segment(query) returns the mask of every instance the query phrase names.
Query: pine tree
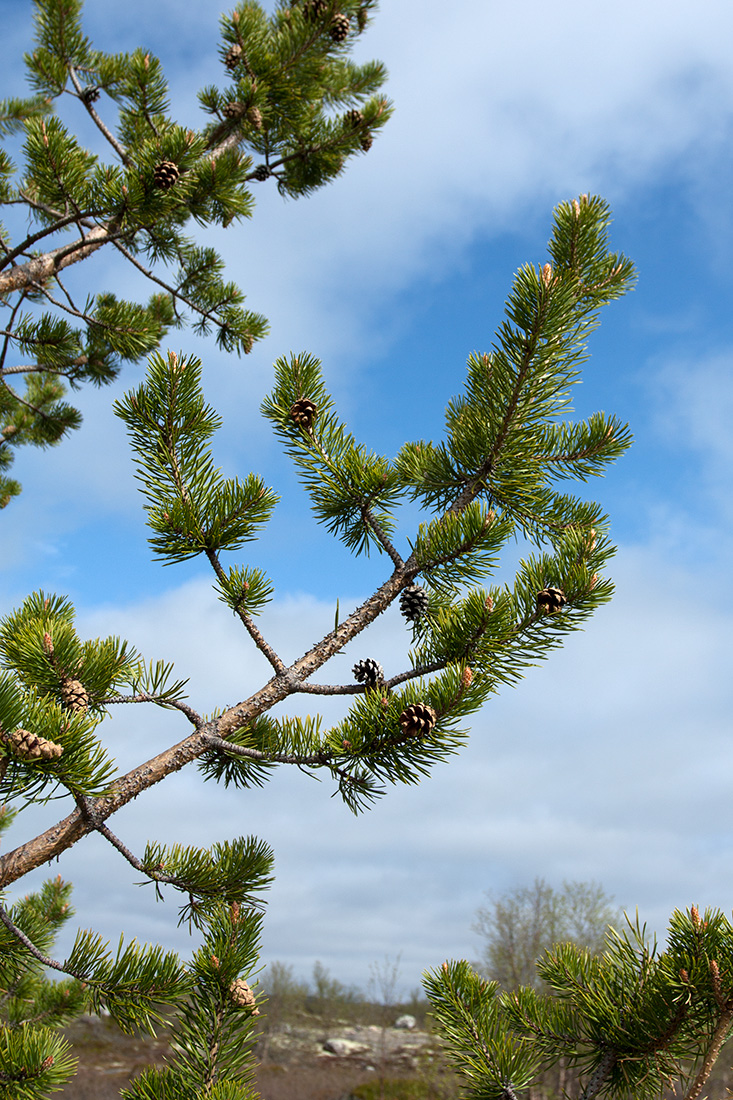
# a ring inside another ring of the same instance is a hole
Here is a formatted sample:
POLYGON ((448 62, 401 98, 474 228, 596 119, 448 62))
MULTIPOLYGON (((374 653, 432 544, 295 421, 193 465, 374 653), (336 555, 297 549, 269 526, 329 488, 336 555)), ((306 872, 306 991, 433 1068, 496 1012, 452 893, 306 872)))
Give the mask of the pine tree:
MULTIPOLYGON (((61 388, 111 380, 124 362, 148 355, 147 379, 115 404, 131 438, 154 553, 165 564, 206 557, 220 598, 270 665, 270 678, 249 697, 207 716, 199 712, 168 664, 144 658, 123 640, 80 638, 72 604, 63 596, 36 591, 0 622, 0 799, 16 813, 52 794, 66 798, 70 812, 59 824, 0 856, 0 889, 7 887, 95 831, 157 889, 181 894, 180 918, 200 930, 204 942, 188 965, 160 948, 122 942, 114 953, 92 932, 80 932, 67 960, 49 955, 69 890, 59 881, 16 907, 0 902, 3 946, 0 1096, 45 1097, 73 1072, 73 1060, 52 1027, 80 1006, 107 1008, 123 1027, 153 1028, 164 1010, 178 1013, 176 1053, 166 1070, 149 1069, 124 1094, 130 1098, 249 1097, 252 1090, 251 1038, 258 1005, 256 975, 262 896, 272 875, 272 853, 253 836, 206 848, 153 843, 135 855, 107 824, 118 810, 180 768, 196 763, 203 777, 242 789, 265 782, 279 764, 324 773, 351 810, 360 812, 394 783, 417 783, 465 741, 467 719, 495 692, 547 655, 611 596, 609 522, 600 505, 558 490, 558 482, 600 475, 630 444, 627 426, 601 412, 578 424, 568 420, 571 398, 600 309, 634 285, 632 262, 609 249, 610 210, 601 198, 585 195, 556 207, 547 260, 517 272, 492 349, 469 359, 465 391, 448 404, 443 440, 407 442, 393 461, 358 443, 338 416, 320 362, 304 351, 279 358, 263 411, 298 470, 316 519, 356 557, 372 551, 385 561, 387 577, 374 593, 290 666, 276 653, 257 620, 275 590, 263 569, 223 561, 259 535, 278 499, 256 473, 226 480, 215 463, 214 438, 221 419, 204 398, 201 361, 188 354, 157 350, 167 332, 186 318, 228 349, 246 353, 265 330, 264 319, 244 309, 240 290, 225 280, 218 256, 182 233, 190 222, 228 225, 251 213, 251 185, 272 178, 285 195, 305 195, 338 175, 348 157, 366 150, 389 114, 381 65, 354 65, 347 57, 351 42, 367 23, 373 0, 281 0, 271 18, 250 0, 222 20, 225 91, 207 87, 199 97, 211 121, 198 132, 170 119, 161 65, 150 54, 108 55, 94 49, 82 33, 79 0, 41 0, 37 5, 38 45, 27 60, 36 97, 4 104, 3 129, 25 133, 23 179, 4 156, 2 202, 21 205, 37 227, 14 245, 5 231, 0 287, 8 307, 2 357, 2 463, 6 469, 15 445, 54 443, 79 421, 61 388), (181 742, 119 776, 102 741, 104 719, 115 706, 131 702, 176 711, 188 728, 181 742), (350 682, 314 683, 313 676, 396 600, 413 643, 407 668, 384 669, 376 653, 356 663, 350 682), (104 291, 76 303, 63 282, 67 265, 92 259, 103 246, 115 250, 157 289, 147 306, 123 301, 104 291), (115 157, 108 166, 82 147, 52 112, 53 100, 69 93, 95 122, 115 157), (300 694, 343 696, 349 712, 329 729, 320 718, 274 717, 275 705, 300 694), (527 550, 511 584, 491 584, 504 549, 518 537, 527 550), (399 501, 416 503, 423 519, 410 538, 398 528, 399 501), (41 975, 44 967, 66 975, 58 986, 41 975), (119 111, 115 130, 104 111, 112 100, 119 111), (7 379, 27 373, 23 396, 7 379), (31 366, 7 365, 19 351, 31 366)), ((592 1045, 578 1055, 594 1074, 604 1059, 592 1045)), ((626 1048, 618 1046, 613 1067, 626 1065, 626 1048)), ((5 477, 4 503, 18 487, 5 477)))
POLYGON ((675 911, 669 923, 666 949, 661 951, 636 920, 621 932, 610 928, 603 953, 597 955, 570 942, 547 951, 536 965, 543 992, 529 985, 507 993, 472 970, 467 962, 448 962, 425 976, 424 986, 432 1004, 439 1034, 445 1039, 450 1056, 470 1095, 496 1100, 514 1100, 563 1058, 574 1070, 576 1084, 566 1094, 588 1100, 598 1097, 645 1100, 671 1095, 693 1100, 699 1097, 733 1024, 733 924, 719 911, 707 910, 702 918, 695 906, 685 912, 675 911))

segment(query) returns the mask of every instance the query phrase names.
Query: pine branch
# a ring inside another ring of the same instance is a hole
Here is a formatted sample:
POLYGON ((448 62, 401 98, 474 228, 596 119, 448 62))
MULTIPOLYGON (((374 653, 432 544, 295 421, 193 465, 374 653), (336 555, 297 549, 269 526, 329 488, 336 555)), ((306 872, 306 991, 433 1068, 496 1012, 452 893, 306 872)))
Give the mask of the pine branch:
POLYGON ((157 695, 149 693, 142 692, 129 696, 117 694, 99 699, 99 706, 122 704, 128 704, 151 703, 168 708, 178 710, 185 715, 196 729, 203 727, 204 719, 194 709, 180 700, 171 698, 165 695, 157 695))
POLYGON ((45 955, 36 947, 25 933, 14 924, 4 906, 0 903, 0 920, 11 933, 28 951, 34 958, 44 966, 58 971, 83 981, 89 981, 88 976, 67 967, 55 960, 45 955))
POLYGON ((580 1100, 593 1100, 598 1094, 611 1073, 618 1059, 618 1055, 616 1051, 612 1049, 608 1049, 602 1058, 597 1067, 589 1079, 581 1095, 580 1100))
POLYGON ((91 825, 93 830, 97 832, 107 840, 123 857, 132 867, 144 875, 153 882, 171 885, 184 892, 190 892, 188 884, 176 877, 157 870, 149 870, 104 823, 99 817, 92 800, 85 797, 77 798, 77 804, 81 812, 91 825))
MULTIPOLYGON (((274 670, 277 675, 286 673, 286 667, 280 657, 265 639, 252 619, 240 607, 236 607, 235 612, 247 630, 258 649, 262 652, 274 670)), ((227 578, 215 551, 207 549, 205 553, 220 583, 225 586, 227 578)))
POLYGON ((697 1100, 704 1085, 711 1072, 720 1052, 721 1048, 728 1038, 733 1020, 733 1001, 729 1001, 721 1015, 710 1042, 706 1050, 702 1065, 691 1087, 685 1095, 684 1100, 697 1100))
POLYGON ((385 533, 383 529, 373 515, 369 506, 365 505, 362 509, 362 514, 365 524, 371 528, 378 540, 393 562, 396 569, 403 569, 405 563, 385 533))
POLYGON ((114 239, 118 235, 120 226, 116 219, 112 219, 106 226, 96 226, 80 238, 74 241, 35 258, 4 273, 0 273, 0 296, 43 282, 52 277, 59 271, 86 258, 114 239))
POLYGON ((207 320, 213 320, 215 324, 220 324, 215 315, 218 307, 213 307, 208 310, 204 310, 178 289, 167 283, 147 268, 118 240, 113 240, 114 247, 135 267, 148 279, 162 288, 172 295, 177 302, 181 302, 207 320))
MULTIPOLYGON (((8 251, 0 262, 0 270, 13 263, 17 257, 25 254, 32 245, 70 225, 76 224, 80 216, 90 218, 96 216, 94 211, 84 212, 81 216, 78 212, 64 215, 32 202, 29 197, 23 196, 23 205, 30 205, 42 210, 46 213, 50 212, 58 220, 51 226, 45 227, 25 238, 23 242, 11 251, 8 251)), ((0 287, 3 287, 2 278, 0 274, 0 287)))

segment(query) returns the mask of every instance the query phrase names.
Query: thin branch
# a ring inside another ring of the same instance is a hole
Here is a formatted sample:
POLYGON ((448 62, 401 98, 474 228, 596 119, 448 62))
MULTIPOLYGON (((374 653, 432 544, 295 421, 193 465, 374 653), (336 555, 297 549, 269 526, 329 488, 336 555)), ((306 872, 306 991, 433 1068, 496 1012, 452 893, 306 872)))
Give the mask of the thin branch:
MULTIPOLYGON (((286 673, 286 666, 274 649, 265 639, 252 619, 241 608, 235 607, 235 612, 247 630, 255 644, 267 659, 276 674, 281 675, 286 673)), ((219 560, 218 556, 214 550, 206 549, 205 553, 220 583, 226 584, 226 576, 219 560)))
POLYGON ((722 1046, 728 1037, 730 1028, 733 1021, 733 1002, 728 1001, 709 1044, 700 1070, 692 1085, 683 1100, 696 1100, 700 1093, 716 1061, 722 1046))
POLYGON ((47 365, 31 364, 7 368, 0 368, 0 376, 30 373, 41 373, 68 378, 67 372, 76 367, 84 366, 88 361, 87 356, 79 356, 70 362, 66 368, 54 368, 47 365))
POLYGON ((400 569, 404 567, 404 561, 396 550, 381 526, 372 514, 371 509, 367 506, 362 507, 362 516, 365 523, 372 528, 373 532, 384 549, 392 560, 396 568, 400 569))
POLYGON ((124 147, 120 144, 101 119, 91 104, 83 94, 83 89, 73 66, 69 65, 68 68, 69 74, 79 98, 97 127, 116 152, 125 166, 129 167, 132 162, 124 147))
POLYGON ((474 475, 467 483, 449 509, 447 514, 453 514, 463 511, 481 491, 487 478, 496 464, 503 448, 519 404, 526 374, 532 362, 540 335, 545 312, 543 299, 527 339, 521 363, 517 371, 515 383, 500 427, 489 454, 474 475))
POLYGON ((123 857, 135 869, 156 883, 160 882, 171 885, 184 892, 190 893, 190 886, 176 877, 146 867, 103 822, 97 818, 92 800, 85 798, 78 798, 77 804, 96 832, 100 833, 123 857))
POLYGON ((51 278, 60 270, 87 257, 114 239, 120 227, 114 218, 105 226, 96 226, 86 235, 66 245, 34 258, 0 275, 0 294, 5 294, 51 278))
MULTIPOLYGON (((55 224, 30 235, 19 245, 7 254, 0 263, 0 270, 13 262, 15 258, 23 254, 35 243, 43 238, 53 234, 71 224, 75 224, 80 216, 78 212, 68 215, 57 215, 58 219, 55 224)), ((41 206, 24 197, 23 203, 42 210, 41 206)), ((94 217, 96 213, 92 211, 83 216, 94 217)))
POLYGON ((191 707, 183 701, 156 695, 149 693, 141 692, 134 695, 128 696, 120 694, 103 698, 99 701, 99 705, 132 704, 150 702, 163 707, 178 710, 185 715, 196 729, 202 728, 204 721, 203 717, 191 707))
POLYGON ((23 398, 10 386, 5 382, 3 381, 3 385, 16 401, 27 408, 36 415, 45 420, 51 422, 53 421, 53 417, 50 416, 40 408, 34 405, 23 398))
POLYGON ((593 1100, 597 1096, 613 1069, 619 1057, 614 1049, 608 1049, 603 1056, 596 1069, 593 1073, 588 1081, 586 1086, 581 1095, 580 1100, 593 1100))
POLYGON ((45 955, 37 948, 21 929, 14 924, 5 908, 0 903, 0 920, 15 938, 19 940, 32 956, 44 966, 70 975, 80 980, 89 981, 88 976, 67 967, 45 955))
POLYGON ((16 316, 22 305, 26 296, 26 291, 22 291, 17 301, 12 307, 9 327, 9 331, 3 333, 4 337, 2 351, 0 354, 0 375, 15 372, 13 368, 8 369, 4 368, 4 365, 12 334, 12 329, 16 316))
POLYGON ((212 321, 216 324, 220 324, 215 315, 218 305, 208 310, 203 309, 176 288, 167 283, 154 274, 151 270, 147 268, 123 245, 117 240, 111 241, 116 249, 128 259, 146 278, 160 286, 178 300, 182 302, 191 309, 201 315, 204 319, 212 321))

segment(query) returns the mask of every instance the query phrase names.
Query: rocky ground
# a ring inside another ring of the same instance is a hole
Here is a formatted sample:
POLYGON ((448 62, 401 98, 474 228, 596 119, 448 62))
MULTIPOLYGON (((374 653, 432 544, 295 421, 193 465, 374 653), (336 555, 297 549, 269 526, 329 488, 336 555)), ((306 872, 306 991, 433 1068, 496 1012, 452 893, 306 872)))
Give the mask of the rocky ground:
MULTIPOLYGON (((365 1026, 315 1020, 283 1025, 260 1042, 258 1084, 263 1100, 344 1100, 361 1087, 375 1084, 375 1100, 391 1092, 383 1083, 400 1080, 420 1082, 420 1094, 440 1100, 454 1093, 446 1074, 435 1037, 416 1028, 365 1026)), ((119 1100, 120 1090, 147 1065, 163 1063, 169 1047, 165 1036, 153 1041, 124 1036, 110 1020, 84 1016, 65 1032, 73 1043, 80 1062, 78 1074, 60 1095, 67 1100, 119 1100)))

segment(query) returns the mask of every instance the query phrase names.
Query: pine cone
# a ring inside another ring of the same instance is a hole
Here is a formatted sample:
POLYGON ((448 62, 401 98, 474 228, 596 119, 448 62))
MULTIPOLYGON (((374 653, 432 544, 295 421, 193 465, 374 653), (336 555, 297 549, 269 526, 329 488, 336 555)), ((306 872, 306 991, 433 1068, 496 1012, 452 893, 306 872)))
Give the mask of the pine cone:
POLYGON ((100 99, 100 89, 94 85, 88 85, 80 92, 79 97, 85 105, 90 105, 100 99))
POLYGON ((234 71, 237 67, 241 60, 243 52, 241 45, 235 43, 227 50, 224 56, 224 63, 226 68, 230 71, 234 71))
POLYGON ((367 132, 362 137, 360 143, 362 150, 366 152, 369 151, 373 144, 373 138, 371 133, 367 132))
POLYGON ((380 663, 370 658, 357 662, 353 667, 352 672, 358 683, 364 683, 367 688, 374 689, 384 681, 384 671, 380 663))
POLYGON ((81 712, 86 711, 88 704, 88 694, 82 683, 78 680, 69 678, 65 678, 61 683, 60 692, 61 704, 64 709, 75 712, 81 712))
POLYGON ((241 118, 246 109, 242 103, 237 101, 230 101, 225 104, 222 112, 225 118, 233 120, 241 118))
POLYGON ((315 21, 324 15, 328 8, 328 4, 327 0, 306 0, 303 6, 303 14, 305 19, 310 22, 315 21))
POLYGON ((399 602, 400 610, 405 619, 417 623, 422 617, 427 610, 429 605, 429 598, 427 592, 423 587, 416 585, 409 585, 403 592, 399 602))
POLYGON ((261 130, 263 126, 263 121, 261 112, 259 108, 254 105, 247 110, 247 119, 256 130, 261 130))
POLYGON ((237 979, 231 983, 229 990, 231 1002, 236 1006, 244 1008, 247 1007, 252 1008, 252 1015, 259 1015, 259 1011, 255 1006, 255 995, 244 979, 237 979))
POLYGON ((59 757, 63 750, 62 746, 26 730, 19 728, 5 739, 12 745, 19 756, 30 759, 51 759, 59 757))
POLYGON ((545 613, 553 614, 561 610, 567 601, 565 596, 561 589, 556 587, 548 586, 538 593, 536 599, 537 609, 545 613))
POLYGON ((343 119, 345 125, 353 129, 358 129, 363 126, 365 121, 363 113, 357 109, 352 109, 344 114, 343 119))
POLYGON ((436 711, 425 703, 417 703, 409 706, 400 714, 399 723, 404 734, 408 736, 424 736, 429 734, 433 728, 437 719, 436 711))
POLYGON ((317 406, 308 399, 304 398, 295 402, 290 409, 290 417, 296 425, 309 429, 318 414, 317 406))
POLYGON ((351 22, 348 16, 342 13, 337 13, 331 21, 329 28, 329 37, 336 43, 341 43, 347 38, 351 27, 351 22))
POLYGON ((165 160, 161 162, 155 167, 153 177, 154 186, 162 190, 168 190, 172 188, 179 178, 180 174, 178 167, 174 162, 165 160))
POLYGON ((271 174, 269 168, 264 164, 260 164, 254 170, 252 179, 262 182, 269 178, 270 174, 271 174))

